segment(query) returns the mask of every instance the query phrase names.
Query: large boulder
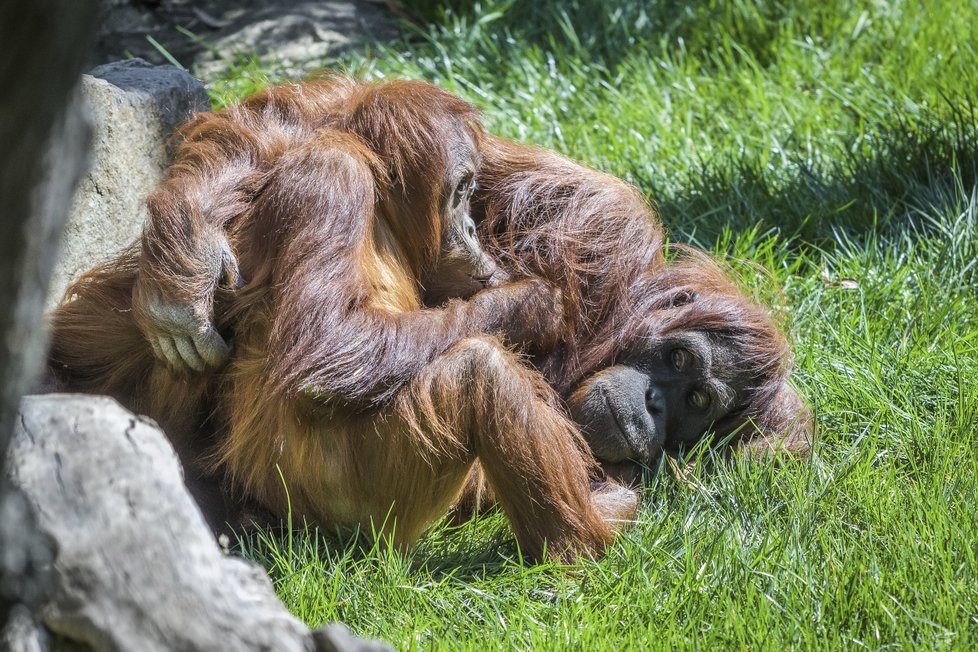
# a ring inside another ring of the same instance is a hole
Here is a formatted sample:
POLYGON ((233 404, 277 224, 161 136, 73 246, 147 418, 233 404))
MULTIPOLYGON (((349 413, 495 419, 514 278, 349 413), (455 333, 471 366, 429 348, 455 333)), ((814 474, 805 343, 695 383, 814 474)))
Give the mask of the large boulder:
POLYGON ((186 72, 172 66, 155 66, 138 58, 100 66, 82 77, 82 92, 91 112, 95 128, 92 168, 76 190, 62 242, 62 253, 54 271, 47 301, 48 309, 57 304, 69 283, 96 264, 114 257, 139 237, 147 217, 145 199, 161 180, 168 163, 167 141, 179 125, 197 112, 210 109, 208 95, 202 84, 186 72))
POLYGON ((238 650, 312 651, 317 650, 384 650, 386 646, 352 637, 342 626, 333 626, 314 632, 289 614, 277 598, 265 572, 259 566, 223 554, 183 484, 182 472, 172 447, 152 421, 131 414, 110 398, 72 395, 51 395, 24 398, 7 468, 8 479, 27 496, 37 516, 39 528, 57 542, 53 567, 55 594, 40 612, 45 626, 61 638, 101 651, 238 650))

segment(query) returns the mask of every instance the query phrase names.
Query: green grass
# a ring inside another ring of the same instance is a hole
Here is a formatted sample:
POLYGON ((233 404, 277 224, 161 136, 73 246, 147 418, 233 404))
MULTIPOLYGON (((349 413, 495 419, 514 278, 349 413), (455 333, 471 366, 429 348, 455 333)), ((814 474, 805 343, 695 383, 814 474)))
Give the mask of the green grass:
MULTIPOLYGON (((497 515, 458 528, 438 527, 410 555, 395 554, 354 541, 335 543, 309 533, 244 541, 244 552, 267 565, 287 606, 312 625, 340 618, 360 634, 386 638, 400 648, 487 649, 831 648, 978 649, 978 117, 978 2, 964 0, 898 1, 790 0, 682 2, 564 1, 453 3, 450 11, 430 0, 404 3, 429 21, 401 41, 329 63, 368 77, 404 76, 430 79, 480 105, 490 130, 550 147, 634 182, 656 202, 673 238, 763 266, 777 279, 796 350, 797 382, 815 406, 821 438, 813 461, 776 468, 764 463, 697 464, 686 474, 662 468, 649 485, 641 520, 602 560, 567 569, 522 563, 503 519, 497 515)), ((277 71, 245 60, 211 86, 217 105, 279 79, 277 71)), ((778 294, 764 274, 737 262, 760 295, 778 294)))

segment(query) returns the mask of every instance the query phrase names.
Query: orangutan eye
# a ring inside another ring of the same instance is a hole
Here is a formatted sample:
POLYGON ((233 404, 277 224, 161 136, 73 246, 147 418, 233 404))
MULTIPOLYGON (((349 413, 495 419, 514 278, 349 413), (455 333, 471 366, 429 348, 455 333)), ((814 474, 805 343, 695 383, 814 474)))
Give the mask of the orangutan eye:
POLYGON ((466 194, 469 189, 471 185, 473 180, 473 175, 470 173, 468 173, 462 177, 458 183, 455 190, 456 196, 460 197, 466 194))
POLYGON ((693 356, 688 350, 681 348, 676 348, 671 353, 671 359, 672 363, 677 370, 682 371, 689 367, 693 360, 693 356))
POLYGON ((704 410, 708 408, 710 404, 710 397, 708 393, 702 390, 693 390, 688 396, 688 401, 691 406, 698 410, 704 410))

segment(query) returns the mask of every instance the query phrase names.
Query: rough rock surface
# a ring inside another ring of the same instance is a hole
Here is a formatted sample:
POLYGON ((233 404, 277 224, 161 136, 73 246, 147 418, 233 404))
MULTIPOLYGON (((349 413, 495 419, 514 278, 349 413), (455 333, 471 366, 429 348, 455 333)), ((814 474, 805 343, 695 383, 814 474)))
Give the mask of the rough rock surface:
POLYGON ((7 473, 14 486, 20 487, 34 506, 41 530, 53 537, 59 545, 54 564, 55 595, 41 611, 44 624, 59 637, 100 650, 183 651, 240 650, 312 651, 317 650, 384 650, 387 646, 354 638, 341 626, 332 626, 313 632, 287 612, 275 596, 272 585, 261 568, 243 560, 223 555, 183 484, 178 460, 161 431, 150 421, 127 412, 110 398, 70 395, 26 397, 15 433, 7 473))
POLYGON ((47 635, 42 628, 37 627, 30 611, 24 605, 17 605, 11 614, 6 627, 0 633, 0 650, 7 652, 43 652, 48 649, 47 635))
POLYGON ((177 126, 195 113, 210 108, 208 96, 202 84, 187 73, 171 66, 155 66, 137 58, 98 67, 83 77, 82 92, 89 106, 95 126, 92 168, 76 191, 62 242, 62 253, 53 275, 47 303, 49 309, 56 305, 70 281, 97 263, 113 257, 140 236, 147 214, 144 200, 162 178, 168 161, 166 142, 177 126))
MULTIPOLYGON (((21 394, 34 380, 41 363, 46 342, 43 329, 38 328, 52 265, 74 185, 83 173, 88 160, 89 125, 84 119, 77 91, 81 66, 95 31, 96 6, 93 0, 48 0, 44 2, 0 2, 0 170, 0 332, 0 465, 5 457, 21 394)), ((37 529, 24 496, 9 487, 0 475, 0 630, 10 623, 12 631, 32 626, 31 608, 47 597, 51 544, 37 529)), ((31 649, 27 642, 15 648, 6 642, 7 632, 0 633, 0 649, 31 649)))
POLYGON ((389 7, 397 4, 386 0, 168 0, 164 2, 141 0, 115 0, 110 3, 98 37, 96 63, 111 61, 130 54, 160 63, 167 59, 146 37, 152 37, 171 57, 196 74, 209 79, 239 60, 240 55, 256 55, 268 65, 275 63, 281 72, 294 76, 324 64, 324 60, 369 40, 387 40, 398 34, 389 7))

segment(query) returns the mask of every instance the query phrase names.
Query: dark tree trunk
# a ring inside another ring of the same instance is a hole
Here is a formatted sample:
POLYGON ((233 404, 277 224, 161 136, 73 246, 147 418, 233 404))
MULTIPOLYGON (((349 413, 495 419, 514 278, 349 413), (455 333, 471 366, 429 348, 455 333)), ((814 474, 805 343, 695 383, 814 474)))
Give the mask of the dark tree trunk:
MULTIPOLYGON (((31 0, 0 2, 0 216, 0 462, 5 458, 19 399, 35 378, 46 342, 41 323, 43 303, 62 228, 75 185, 86 164, 90 130, 77 96, 77 84, 89 50, 99 8, 99 0, 31 0)), ((51 555, 49 544, 37 534, 22 497, 6 488, 0 464, 0 630, 15 604, 35 605, 43 596, 45 588, 41 570, 51 555)))

